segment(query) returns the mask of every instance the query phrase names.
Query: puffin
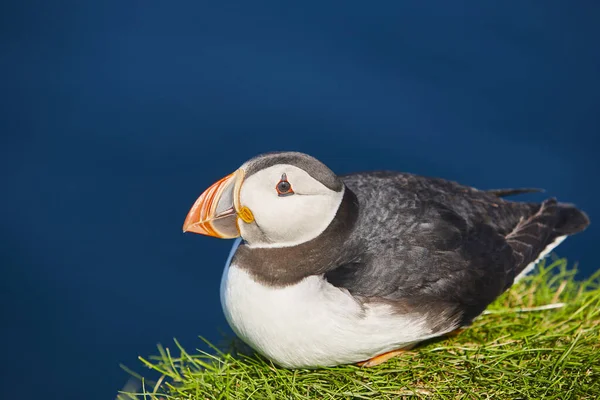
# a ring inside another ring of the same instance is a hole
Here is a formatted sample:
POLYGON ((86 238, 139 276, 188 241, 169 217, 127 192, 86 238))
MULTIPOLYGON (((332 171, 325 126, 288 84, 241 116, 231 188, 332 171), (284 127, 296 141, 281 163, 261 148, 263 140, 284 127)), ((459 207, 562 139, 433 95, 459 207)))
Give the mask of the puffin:
POLYGON ((227 259, 220 286, 220 298, 225 316, 234 333, 256 351, 284 368, 313 368, 350 364, 368 367, 378 365, 428 339, 451 334, 467 327, 496 298, 533 269, 536 264, 568 236, 584 230, 590 224, 587 215, 573 205, 550 198, 540 203, 508 201, 505 197, 539 190, 528 189, 480 190, 451 181, 401 172, 379 171, 337 175, 319 160, 300 152, 273 152, 256 156, 203 192, 191 208, 183 224, 183 231, 227 239, 236 239, 227 259))

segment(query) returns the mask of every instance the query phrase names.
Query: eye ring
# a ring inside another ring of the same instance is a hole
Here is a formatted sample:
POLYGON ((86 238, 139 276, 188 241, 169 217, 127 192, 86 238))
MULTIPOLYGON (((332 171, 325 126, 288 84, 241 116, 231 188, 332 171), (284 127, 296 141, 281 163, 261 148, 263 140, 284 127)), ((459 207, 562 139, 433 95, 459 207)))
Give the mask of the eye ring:
POLYGON ((287 177, 285 173, 283 173, 281 178, 279 182, 277 184, 275 188, 279 197, 283 197, 295 194, 290 183, 288 182, 287 177))

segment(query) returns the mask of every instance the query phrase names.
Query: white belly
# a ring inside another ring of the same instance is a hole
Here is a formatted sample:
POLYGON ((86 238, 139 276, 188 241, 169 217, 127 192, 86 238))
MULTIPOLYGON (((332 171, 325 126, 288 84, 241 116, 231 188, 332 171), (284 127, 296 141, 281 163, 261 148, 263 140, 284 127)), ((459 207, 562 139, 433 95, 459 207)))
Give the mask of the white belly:
POLYGON ((226 265, 221 285, 221 299, 226 318, 238 336, 257 351, 284 367, 304 367, 327 366, 359 362, 375 356, 444 333, 440 331, 433 336, 422 315, 392 313, 392 308, 385 304, 363 305, 354 299, 350 294, 331 285, 320 276, 311 276, 294 285, 281 288, 274 288, 255 282, 246 271, 234 265, 229 265, 233 254, 237 248, 239 241, 234 246, 226 265))

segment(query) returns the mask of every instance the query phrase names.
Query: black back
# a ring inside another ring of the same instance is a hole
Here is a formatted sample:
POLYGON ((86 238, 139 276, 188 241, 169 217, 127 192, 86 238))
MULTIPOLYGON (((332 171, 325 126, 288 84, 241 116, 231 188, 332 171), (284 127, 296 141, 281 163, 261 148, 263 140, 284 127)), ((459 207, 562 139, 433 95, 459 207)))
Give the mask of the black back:
POLYGON ((376 172, 350 175, 343 177, 346 186, 357 195, 360 213, 349 246, 361 249, 360 257, 327 273, 326 277, 333 284, 347 289, 356 296, 370 300, 377 299, 398 305, 401 309, 416 308, 436 314, 440 309, 450 309, 460 316, 462 324, 467 324, 513 283, 515 277, 545 249, 556 237, 575 233, 584 229, 589 222, 585 214, 570 205, 560 205, 553 198, 541 204, 511 202, 500 198, 498 194, 505 195, 511 191, 485 192, 440 179, 390 172, 376 172))

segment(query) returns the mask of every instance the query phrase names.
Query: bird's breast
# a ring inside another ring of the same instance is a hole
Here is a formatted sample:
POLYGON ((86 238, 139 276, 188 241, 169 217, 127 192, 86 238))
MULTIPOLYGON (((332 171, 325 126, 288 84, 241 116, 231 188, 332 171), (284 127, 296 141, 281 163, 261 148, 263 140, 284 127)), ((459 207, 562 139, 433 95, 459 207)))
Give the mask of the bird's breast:
POLYGON ((293 285, 282 287, 273 287, 257 282, 243 267, 233 264, 229 265, 230 259, 224 271, 221 287, 221 301, 225 315, 231 327, 239 337, 256 350, 284 367, 303 367, 326 366, 358 362, 417 341, 430 333, 426 326, 424 316, 407 314, 401 315, 394 313, 390 306, 385 304, 375 304, 363 305, 347 292, 329 284, 322 276, 310 276, 293 285))

